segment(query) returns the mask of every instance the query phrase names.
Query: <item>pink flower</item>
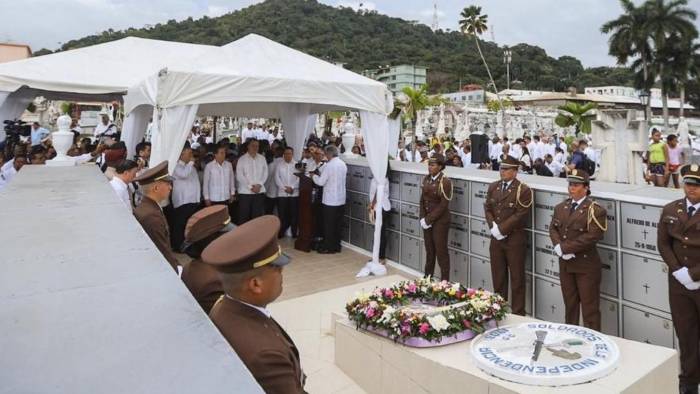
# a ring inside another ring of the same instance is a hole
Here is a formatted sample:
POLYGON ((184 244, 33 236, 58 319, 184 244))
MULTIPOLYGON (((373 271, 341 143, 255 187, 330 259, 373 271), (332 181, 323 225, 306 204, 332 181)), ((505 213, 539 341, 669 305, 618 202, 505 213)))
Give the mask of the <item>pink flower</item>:
POLYGON ((376 313, 375 309, 371 308, 367 308, 365 311, 365 316, 368 318, 372 318, 376 313))
POLYGON ((424 322, 420 324, 419 329, 420 334, 424 334, 423 335, 430 331, 430 326, 429 324, 424 322))
POLYGON ((467 291, 467 296, 471 297, 475 295, 473 294, 476 294, 476 290, 472 288, 469 288, 467 291))
POLYGON ((417 289, 417 287, 415 283, 411 282, 408 286, 407 288, 408 292, 413 293, 415 293, 417 289))
POLYGON ((392 298, 394 295, 393 291, 390 289, 386 289, 384 295, 384 296, 388 298, 392 298))
POLYGON ((462 320, 464 321, 462 322, 465 328, 469 329, 471 328, 471 324, 468 320, 464 319, 466 320, 462 320))
POLYGON ((411 330, 411 326, 408 324, 403 324, 401 327, 401 332, 404 334, 410 334, 411 330))

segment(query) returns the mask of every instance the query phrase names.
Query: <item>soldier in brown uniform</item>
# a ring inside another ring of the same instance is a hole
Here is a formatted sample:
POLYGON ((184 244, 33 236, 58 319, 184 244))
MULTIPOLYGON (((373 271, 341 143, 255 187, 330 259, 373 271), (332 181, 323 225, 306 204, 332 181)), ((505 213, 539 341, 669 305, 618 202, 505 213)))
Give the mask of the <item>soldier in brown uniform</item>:
POLYGON ((507 156, 502 160, 499 170, 501 180, 492 183, 488 188, 485 205, 485 216, 492 235, 490 243, 490 260, 494 291, 508 299, 508 281, 510 272, 512 294, 511 301, 512 314, 525 315, 525 260, 527 249, 527 235, 525 230, 527 218, 533 201, 532 190, 516 178, 520 162, 511 156, 507 156))
POLYGON ((667 204, 662 211, 658 228, 658 247, 660 254, 669 268, 669 298, 673 322, 679 342, 681 369, 679 378, 681 394, 697 394, 700 381, 700 216, 700 166, 696 164, 681 167, 680 172, 684 185, 685 197, 667 204))
POLYGON ((277 239, 281 221, 275 216, 267 215, 251 220, 214 240, 202 253, 202 261, 213 266, 219 273, 225 293, 210 311, 210 318, 232 347, 266 393, 279 394, 303 393, 305 376, 301 368, 299 353, 292 340, 285 331, 272 317, 266 306, 277 298, 282 292, 282 270, 291 260, 281 252, 277 239))
POLYGON ((424 239, 426 251, 425 275, 431 277, 434 273, 436 256, 440 269, 440 279, 449 281, 450 265, 447 245, 450 220, 449 203, 453 196, 452 182, 442 172, 445 167, 443 155, 437 154, 429 159, 428 168, 429 174, 423 179, 420 203, 420 224, 424 231, 424 239))
POLYGON ((602 239, 607 228, 606 210, 589 198, 590 190, 589 175, 583 170, 573 170, 567 175, 569 198, 555 207, 549 230, 555 253, 559 256, 560 281, 565 307, 565 323, 578 325, 580 311, 582 310, 584 326, 599 331, 601 327, 601 314, 599 308, 602 265, 597 249, 597 242, 602 239))
POLYGON ((170 236, 168 224, 159 203, 168 199, 172 190, 172 184, 173 178, 168 175, 168 162, 164 161, 156 166, 146 170, 133 180, 138 183, 143 194, 143 198, 140 204, 135 208, 133 213, 136 218, 152 241, 170 264, 173 269, 177 271, 178 262, 170 243, 170 236))
POLYGON ((201 252, 213 241, 233 228, 227 207, 223 205, 214 205, 197 211, 187 222, 184 233, 185 239, 181 250, 193 259, 190 263, 185 265, 182 272, 181 278, 186 286, 203 309, 208 314, 216 301, 224 294, 223 288, 217 272, 211 265, 206 264, 201 261, 201 252))

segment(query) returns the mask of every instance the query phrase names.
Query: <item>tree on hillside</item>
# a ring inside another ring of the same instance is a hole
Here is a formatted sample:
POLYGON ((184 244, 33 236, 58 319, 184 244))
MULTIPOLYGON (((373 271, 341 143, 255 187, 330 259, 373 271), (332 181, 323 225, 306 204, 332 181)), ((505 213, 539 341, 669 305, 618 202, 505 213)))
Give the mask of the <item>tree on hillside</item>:
POLYGON ((496 85, 479 43, 479 36, 488 30, 488 15, 484 14, 481 14, 481 7, 472 5, 463 9, 460 15, 461 18, 459 23, 462 33, 473 36, 479 54, 487 72, 490 81, 499 102, 500 107, 503 107, 499 93, 496 85))

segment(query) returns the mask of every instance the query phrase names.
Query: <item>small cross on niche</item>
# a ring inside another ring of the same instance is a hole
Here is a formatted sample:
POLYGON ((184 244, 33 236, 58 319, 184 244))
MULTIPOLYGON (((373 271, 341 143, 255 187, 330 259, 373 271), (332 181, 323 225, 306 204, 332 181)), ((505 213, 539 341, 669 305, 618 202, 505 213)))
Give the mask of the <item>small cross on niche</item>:
POLYGON ((485 288, 485 279, 482 279, 482 284, 481 288, 485 288))
POLYGON ((648 294, 648 290, 650 287, 646 282, 642 287, 646 288, 645 289, 645 294, 648 294))
POLYGON ((642 233, 645 241, 647 238, 648 231, 645 228, 644 230, 643 228, 642 233))
POLYGON ((556 307, 555 305, 551 305, 552 313, 553 314, 555 313, 556 307))

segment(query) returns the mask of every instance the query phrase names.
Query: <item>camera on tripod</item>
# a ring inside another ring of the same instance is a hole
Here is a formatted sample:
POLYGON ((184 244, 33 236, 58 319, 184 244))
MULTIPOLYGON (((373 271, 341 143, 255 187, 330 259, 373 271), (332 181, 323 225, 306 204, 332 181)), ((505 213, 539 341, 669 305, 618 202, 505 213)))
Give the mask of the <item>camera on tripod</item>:
POLYGON ((21 136, 28 137, 31 133, 31 127, 27 123, 17 119, 13 120, 4 120, 4 130, 6 133, 8 139, 12 137, 17 139, 21 136))
POLYGON ((3 141, 0 141, 0 149, 4 150, 6 159, 8 160, 14 157, 14 149, 20 142, 20 137, 27 137, 31 135, 31 126, 24 122, 18 119, 13 120, 4 120, 4 130, 7 138, 3 141))

